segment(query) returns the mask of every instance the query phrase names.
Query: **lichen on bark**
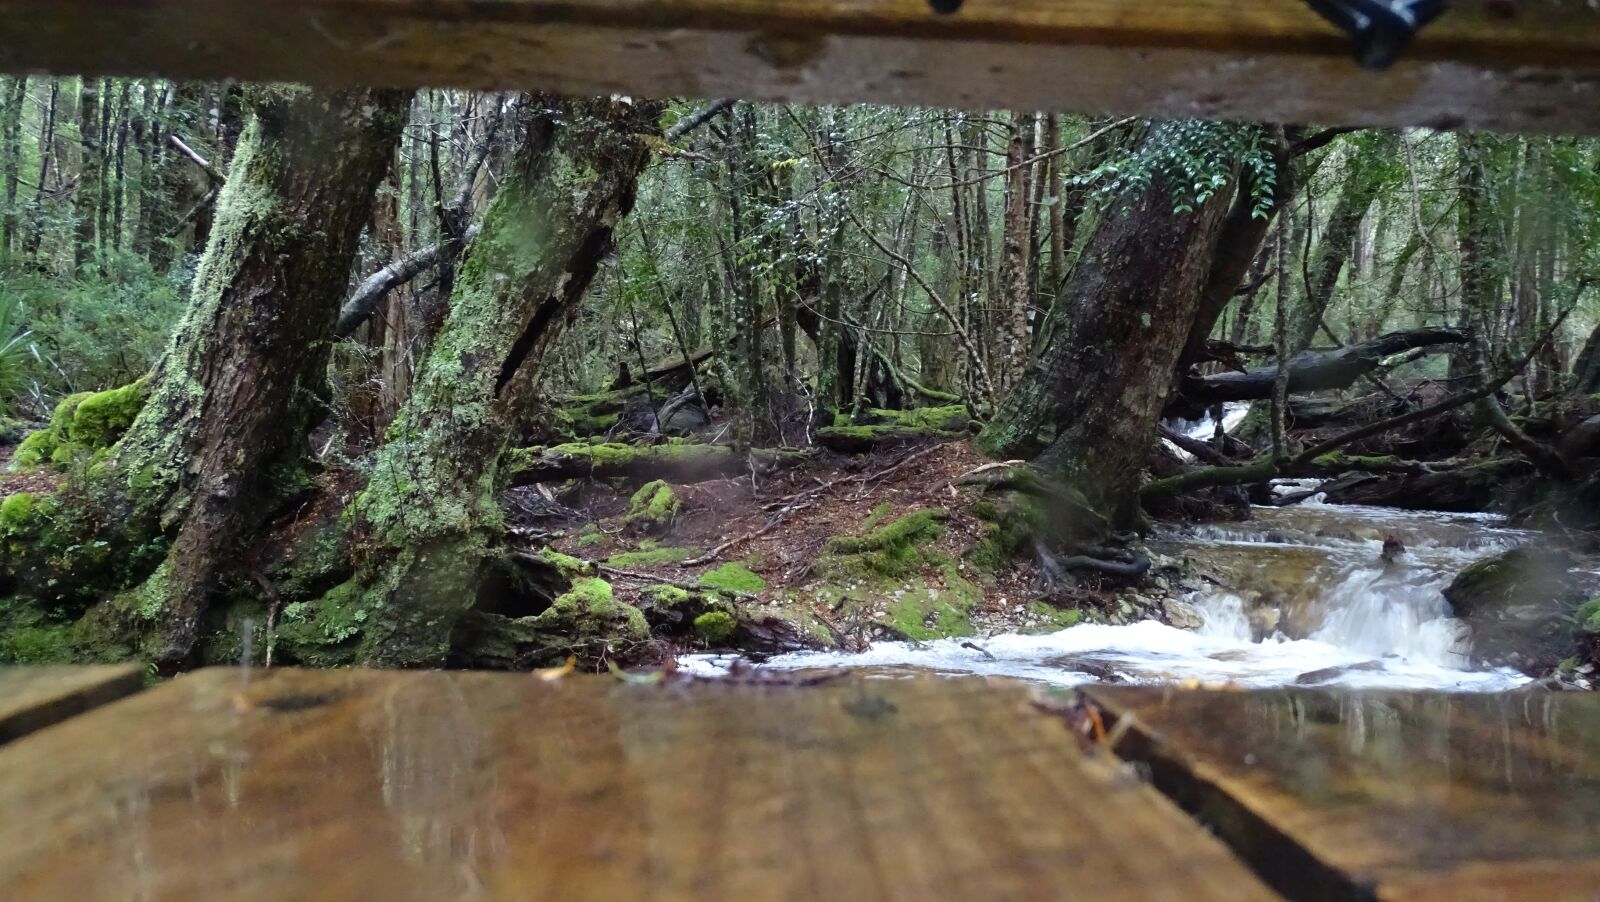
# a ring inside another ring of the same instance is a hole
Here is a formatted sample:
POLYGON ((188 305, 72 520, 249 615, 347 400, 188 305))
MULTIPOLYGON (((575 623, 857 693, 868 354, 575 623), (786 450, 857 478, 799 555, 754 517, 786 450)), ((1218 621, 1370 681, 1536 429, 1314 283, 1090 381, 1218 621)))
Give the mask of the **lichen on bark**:
POLYGON ((399 414, 353 507, 357 531, 357 576, 373 616, 363 630, 359 660, 378 666, 434 665, 445 661, 455 623, 473 605, 479 573, 498 550, 503 526, 497 491, 503 486, 505 445, 525 414, 534 377, 548 347, 562 333, 611 246, 613 229, 632 207, 637 177, 650 157, 646 136, 656 132, 660 104, 619 100, 565 100, 543 97, 524 103, 524 139, 460 271, 443 328, 419 368, 412 395, 399 414))

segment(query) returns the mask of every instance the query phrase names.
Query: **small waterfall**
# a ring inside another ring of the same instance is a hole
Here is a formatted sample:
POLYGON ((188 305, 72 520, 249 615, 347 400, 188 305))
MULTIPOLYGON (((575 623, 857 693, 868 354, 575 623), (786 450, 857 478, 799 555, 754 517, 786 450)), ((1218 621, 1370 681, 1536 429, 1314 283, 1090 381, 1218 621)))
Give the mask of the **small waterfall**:
MULTIPOLYGON (((1153 621, 1121 625, 1087 623, 1048 635, 997 635, 974 641, 954 639, 922 643, 878 642, 863 654, 803 653, 774 658, 762 666, 774 668, 859 667, 891 672, 977 673, 1068 685, 1106 680, 1150 683, 1194 681, 1261 688, 1296 684, 1465 691, 1505 690, 1528 681, 1510 670, 1471 671, 1466 627, 1454 618, 1441 590, 1470 562, 1534 540, 1533 534, 1507 528, 1493 517, 1305 503, 1292 508, 1258 508, 1251 522, 1177 526, 1151 544, 1163 557, 1191 559, 1204 576, 1184 599, 1201 613, 1201 628, 1190 632, 1153 621), (1383 546, 1391 536, 1409 550, 1390 562, 1383 546)), ((679 663, 687 669, 713 674, 728 666, 727 658, 686 658, 679 663)))
POLYGON ((1463 624, 1454 618, 1442 594, 1446 581, 1430 573, 1410 574, 1393 570, 1352 568, 1343 575, 1325 596, 1325 613, 1321 627, 1313 631, 1309 638, 1379 658, 1392 655, 1445 668, 1466 668, 1469 637, 1463 624))
POLYGON ((1227 592, 1215 592, 1191 599, 1202 615, 1204 623, 1196 635, 1215 639, 1248 642, 1252 641, 1252 627, 1246 613, 1244 600, 1237 595, 1227 592))

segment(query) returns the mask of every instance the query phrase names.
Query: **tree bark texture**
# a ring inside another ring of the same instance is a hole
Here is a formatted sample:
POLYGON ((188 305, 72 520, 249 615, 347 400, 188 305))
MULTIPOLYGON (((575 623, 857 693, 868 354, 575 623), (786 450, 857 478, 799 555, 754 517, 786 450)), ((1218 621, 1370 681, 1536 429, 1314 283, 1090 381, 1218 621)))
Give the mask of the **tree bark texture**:
POLYGON ((315 602, 316 618, 330 622, 359 609, 367 625, 359 639, 358 660, 377 666, 435 665, 444 662, 453 625, 473 604, 477 579, 500 538, 502 516, 496 495, 504 480, 502 454, 530 405, 532 385, 545 355, 576 314, 587 287, 612 247, 614 229, 632 208, 637 179, 649 159, 647 137, 656 133, 661 106, 651 101, 539 99, 526 105, 525 137, 459 273, 444 326, 418 369, 413 392, 377 456, 369 483, 356 500, 359 558, 354 579, 315 602))
POLYGON ((248 91, 251 116, 219 202, 217 224, 195 277, 189 308, 153 378, 149 401, 112 453, 110 468, 137 521, 154 520, 152 532, 173 537, 166 561, 119 606, 140 633, 145 651, 160 663, 179 663, 190 651, 218 571, 237 558, 237 542, 268 515, 280 480, 298 464, 327 368, 330 338, 375 189, 386 169, 407 116, 410 92, 369 90, 322 92, 299 88, 261 88, 248 91))

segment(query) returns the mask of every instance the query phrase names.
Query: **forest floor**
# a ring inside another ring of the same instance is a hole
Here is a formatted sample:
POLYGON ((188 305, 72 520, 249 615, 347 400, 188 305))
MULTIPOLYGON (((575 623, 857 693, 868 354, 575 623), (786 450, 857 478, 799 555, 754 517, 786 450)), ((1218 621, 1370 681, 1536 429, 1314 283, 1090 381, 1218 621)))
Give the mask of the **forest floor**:
MULTIPOLYGON (((794 467, 672 488, 680 503, 675 516, 651 529, 629 515, 634 485, 589 482, 564 497, 566 529, 550 543, 560 552, 595 563, 621 599, 640 604, 659 585, 727 586, 746 593, 745 607, 794 620, 819 643, 856 651, 879 639, 923 640, 1011 632, 1053 632, 1086 619, 1125 622, 1159 614, 1160 602, 1095 578, 1069 586, 1047 584, 1032 556, 999 564, 981 552, 993 527, 979 516, 981 489, 959 484, 963 476, 993 465, 966 441, 948 441, 851 457, 823 452, 794 467)), ((540 540, 540 530, 524 525, 522 532, 540 540)), ((781 639, 770 650, 784 650, 781 639)))

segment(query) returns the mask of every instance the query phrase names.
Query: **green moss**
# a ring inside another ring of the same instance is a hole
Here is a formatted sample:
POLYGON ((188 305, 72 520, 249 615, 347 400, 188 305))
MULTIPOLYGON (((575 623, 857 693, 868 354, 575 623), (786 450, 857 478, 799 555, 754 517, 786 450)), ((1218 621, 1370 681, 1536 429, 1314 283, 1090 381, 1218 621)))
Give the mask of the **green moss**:
POLYGON ((697 635, 709 645, 716 646, 727 642, 733 635, 737 627, 736 619, 727 613, 719 611, 713 611, 701 615, 694 620, 694 629, 697 635))
POLYGON ((619 639, 644 642, 649 636, 649 626, 642 612, 632 606, 615 599, 611 584, 597 577, 578 580, 569 592, 556 598, 549 609, 533 618, 531 622, 540 629, 557 631, 580 642, 619 639))
POLYGON ((0 665, 32 665, 73 663, 72 624, 58 622, 46 617, 35 607, 18 598, 0 599, 0 665))
POLYGON ((1379 469, 1398 466, 1401 459, 1394 456, 1373 456, 1351 455, 1341 451, 1333 451, 1315 458, 1312 463, 1319 468, 1332 470, 1341 469, 1379 469))
POLYGON ((379 600, 355 579, 339 585, 314 601, 290 604, 283 608, 278 618, 275 642, 300 663, 321 667, 346 665, 354 662, 359 638, 374 614, 379 600))
POLYGON ((886 502, 875 507, 864 521, 861 527, 863 531, 870 531, 877 528, 882 521, 893 509, 893 505, 886 502))
POLYGON ((560 553, 548 548, 539 551, 534 557, 557 570, 565 579, 572 580, 594 576, 595 572, 594 566, 578 558, 560 553))
POLYGON ((694 594, 680 587, 671 585, 657 585, 646 590, 646 594, 660 607, 671 608, 687 604, 694 600, 694 594))
POLYGON ((599 531, 597 527, 593 524, 589 524, 579 535, 576 540, 576 544, 580 547, 587 547, 604 543, 606 539, 605 535, 599 531))
POLYGON ((29 435, 18 448, 13 458, 13 468, 23 470, 36 468, 48 462, 60 469, 66 469, 79 458, 107 448, 121 439, 133 422, 148 396, 148 376, 128 385, 107 391, 75 393, 58 403, 48 426, 29 435))
POLYGON ((943 533, 942 522, 949 519, 948 511, 941 508, 915 512, 878 529, 864 537, 834 537, 825 546, 825 555, 833 558, 856 557, 868 571, 891 577, 903 575, 919 568, 925 562, 917 548, 937 540, 943 533))
POLYGON ((1600 597, 1589 601, 1580 606, 1576 611, 1575 620, 1578 630, 1582 633, 1600 635, 1600 597))
POLYGON ((29 493, 17 493, 6 497, 0 504, 0 535, 8 536, 25 532, 36 507, 36 497, 29 493))
POLYGON ((642 487, 631 497, 627 521, 637 526, 649 529, 661 529, 669 526, 676 516, 681 506, 681 502, 677 495, 665 481, 657 480, 642 487))
POLYGON ((93 394, 81 401, 73 416, 69 437, 75 443, 93 449, 105 448, 115 443, 130 427, 141 410, 148 395, 148 377, 118 388, 93 394))
POLYGON ((844 429, 865 427, 887 429, 929 430, 941 432, 966 432, 971 419, 964 405, 954 404, 945 406, 902 410, 893 410, 873 408, 853 417, 843 413, 836 414, 832 428, 844 429))
POLYGON ((691 548, 658 548, 617 554, 608 559, 607 564, 614 567, 628 568, 658 566, 679 563, 703 555, 703 550, 691 548))
POLYGON ((976 633, 969 617, 975 604, 976 589, 958 577, 942 588, 932 587, 918 588, 906 593, 888 610, 885 625, 896 633, 911 641, 929 641, 942 638, 971 636, 976 633))
POLYGON ((11 467, 14 470, 26 470, 36 468, 50 459, 56 448, 55 434, 49 429, 42 429, 29 434, 18 447, 13 456, 11 467))
POLYGON ((739 594, 757 594, 766 588, 765 580, 757 574, 740 564, 730 563, 719 566, 700 577, 698 584, 703 587, 739 594))
POLYGON ((622 466, 629 464, 638 459, 641 449, 630 445, 609 442, 598 444, 571 443, 554 446, 546 452, 553 456, 562 456, 589 460, 593 465, 622 466))
POLYGON ((1029 604, 1029 612, 1042 622, 1028 632, 1036 634, 1058 632, 1078 625, 1083 622, 1085 614, 1080 610, 1063 610, 1043 602, 1036 601, 1029 604))

